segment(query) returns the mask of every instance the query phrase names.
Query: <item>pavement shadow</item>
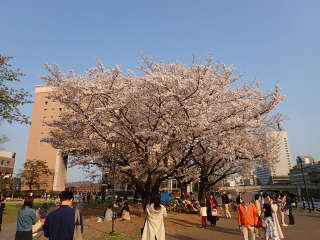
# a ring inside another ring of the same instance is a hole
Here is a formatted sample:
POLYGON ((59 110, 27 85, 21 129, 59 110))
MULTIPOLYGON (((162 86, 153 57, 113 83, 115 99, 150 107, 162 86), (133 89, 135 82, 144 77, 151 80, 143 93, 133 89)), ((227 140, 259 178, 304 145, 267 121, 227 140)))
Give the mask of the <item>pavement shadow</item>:
POLYGON ((192 227, 194 226, 188 223, 184 223, 184 221, 174 220, 170 220, 170 222, 184 227, 192 227))
POLYGON ((237 229, 233 229, 232 227, 232 229, 219 226, 216 226, 213 230, 213 231, 220 232, 232 235, 240 235, 240 231, 237 229))
POLYGON ((318 215, 311 213, 301 213, 303 214, 299 213, 301 214, 297 213, 299 214, 294 214, 294 216, 306 217, 313 218, 320 218, 320 215, 316 214, 318 215))
POLYGON ((189 236, 187 236, 180 234, 168 234, 167 232, 166 236, 173 240, 198 240, 200 239, 193 238, 189 236))
POLYGON ((196 223, 189 221, 181 219, 171 219, 168 221, 170 221, 177 224, 184 226, 189 226, 187 227, 194 226, 198 226, 202 225, 200 223, 196 223))

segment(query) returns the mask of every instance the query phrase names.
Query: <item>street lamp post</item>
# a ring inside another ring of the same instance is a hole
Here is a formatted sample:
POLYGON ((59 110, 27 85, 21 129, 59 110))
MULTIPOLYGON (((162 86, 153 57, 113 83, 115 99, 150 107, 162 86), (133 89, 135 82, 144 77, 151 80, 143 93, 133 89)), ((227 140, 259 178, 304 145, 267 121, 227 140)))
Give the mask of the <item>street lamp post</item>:
POLYGON ((306 183, 304 175, 304 173, 302 161, 303 160, 299 159, 300 167, 302 176, 305 189, 307 201, 309 212, 311 212, 311 210, 309 194, 306 183))
POLYGON ((115 232, 115 219, 116 215, 115 213, 115 209, 114 207, 116 202, 115 201, 115 169, 116 171, 115 166, 116 168, 114 159, 115 147, 115 143, 113 143, 112 146, 113 150, 112 163, 112 169, 113 191, 113 195, 112 199, 113 197, 112 212, 112 229, 111 234, 115 232))

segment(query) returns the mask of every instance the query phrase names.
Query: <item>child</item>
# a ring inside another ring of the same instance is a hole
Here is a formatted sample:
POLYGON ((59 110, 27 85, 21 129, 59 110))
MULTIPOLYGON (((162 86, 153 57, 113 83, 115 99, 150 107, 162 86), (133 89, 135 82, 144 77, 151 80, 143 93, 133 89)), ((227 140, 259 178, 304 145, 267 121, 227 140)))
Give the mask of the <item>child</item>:
POLYGON ((207 207, 205 206, 200 208, 201 224, 201 228, 206 228, 207 211, 207 207))

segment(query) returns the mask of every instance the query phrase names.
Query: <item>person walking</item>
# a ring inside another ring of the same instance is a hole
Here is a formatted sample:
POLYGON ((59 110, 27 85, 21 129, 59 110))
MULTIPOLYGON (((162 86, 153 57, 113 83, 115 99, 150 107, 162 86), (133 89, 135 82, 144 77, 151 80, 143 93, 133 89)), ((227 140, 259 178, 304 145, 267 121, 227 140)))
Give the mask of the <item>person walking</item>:
POLYGON ((262 201, 261 197, 262 198, 260 194, 255 194, 255 199, 254 204, 256 207, 259 219, 258 225, 256 233, 257 238, 258 237, 263 238, 264 229, 263 228, 262 224, 264 220, 263 219, 262 213, 263 207, 262 201))
POLYGON ((165 240, 165 232, 164 221, 164 217, 167 217, 167 213, 166 208, 162 205, 160 203, 160 195, 156 195, 152 200, 151 203, 147 205, 145 210, 146 216, 146 218, 142 234, 142 240, 165 240))
POLYGON ((255 228, 257 227, 258 223, 258 214, 256 206, 251 202, 252 198, 251 194, 247 193, 246 193, 242 195, 242 203, 239 204, 237 208, 237 214, 238 218, 239 230, 242 232, 244 240, 255 240, 255 228))
POLYGON ((242 198, 242 194, 244 193, 240 192, 239 192, 237 197, 236 198, 236 204, 238 205, 243 201, 242 198))
POLYGON ((278 204, 277 206, 276 198, 271 198, 270 201, 272 213, 272 218, 274 226, 274 230, 279 239, 283 239, 284 238, 280 225, 278 218, 278 204))
POLYGON ((226 218, 229 219, 231 218, 231 214, 229 210, 230 198, 229 200, 228 194, 224 191, 222 195, 221 196, 222 203, 224 207, 226 218))
POLYGON ((15 237, 15 240, 32 240, 32 225, 36 223, 37 218, 36 216, 36 212, 33 208, 33 198, 31 197, 27 197, 24 201, 22 208, 18 211, 17 222, 17 229, 15 237))
POLYGON ((276 231, 276 229, 274 225, 272 213, 272 202, 271 197, 267 194, 265 194, 264 197, 263 211, 263 215, 265 220, 266 225, 265 240, 279 240, 279 237, 276 231))
POLYGON ((51 240, 72 240, 75 233, 80 236, 83 231, 83 221, 78 209, 74 209, 72 205, 73 203, 73 193, 68 191, 64 191, 59 194, 59 197, 61 204, 60 208, 50 213, 47 217, 43 227, 45 237, 51 240), (78 230, 82 231, 80 234, 78 230))
POLYGON ((287 213, 288 211, 289 225, 294 225, 295 223, 294 217, 292 211, 292 207, 293 197, 286 194, 286 199, 287 199, 286 203, 285 208, 284 208, 287 213))
POLYGON ((201 218, 201 228, 206 228, 207 226, 206 221, 207 223, 207 216, 208 216, 207 212, 207 208, 206 206, 202 206, 201 208, 200 206, 200 211, 199 211, 201 218))
POLYGON ((282 193, 281 193, 278 200, 279 206, 281 217, 281 222, 282 226, 286 226, 284 227, 288 226, 285 222, 285 217, 286 209, 285 211, 286 201, 286 194, 282 193))
POLYGON ((260 217, 262 213, 262 207, 261 196, 259 194, 255 194, 255 199, 254 203, 256 207, 259 218, 260 217))
POLYGON ((216 226, 217 219, 218 215, 217 207, 218 205, 216 200, 214 196, 211 194, 209 197, 208 201, 207 212, 207 218, 210 223, 211 228, 216 226))

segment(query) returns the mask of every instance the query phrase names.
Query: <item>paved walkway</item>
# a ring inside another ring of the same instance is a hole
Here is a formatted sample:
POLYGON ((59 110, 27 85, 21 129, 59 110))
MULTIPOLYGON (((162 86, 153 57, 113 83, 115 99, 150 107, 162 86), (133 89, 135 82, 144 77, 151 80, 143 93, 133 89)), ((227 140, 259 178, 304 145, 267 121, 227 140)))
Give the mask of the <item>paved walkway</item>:
POLYGON ((3 240, 13 240, 15 236, 16 227, 16 223, 12 223, 10 224, 3 224, 2 227, 2 231, 0 233, 0 239, 3 240))
MULTIPOLYGON (((237 226, 237 221, 234 219, 229 220, 222 218, 217 223, 217 227, 214 229, 203 229, 199 228, 199 224, 195 225, 193 221, 185 220, 174 220, 178 226, 176 231, 172 232, 167 232, 166 236, 166 240, 214 240, 212 239, 221 240, 243 240, 242 236, 237 226)), ((296 224, 285 227, 281 227, 284 235, 284 240, 298 240, 302 239, 309 240, 320 240, 320 214, 318 213, 296 212, 295 215, 296 224)))
MULTIPOLYGON (((3 225, 2 230, 0 233, 0 240, 14 240, 15 238, 16 227, 16 223, 10 223, 12 224, 7 224, 3 225)), ((38 236, 35 238, 34 239, 36 240, 40 238, 43 234, 43 232, 40 232, 38 236)))
MULTIPOLYGON (((237 223, 235 219, 228 220, 223 218, 219 220, 215 229, 199 229, 200 219, 197 215, 188 215, 188 218, 168 218, 166 221, 171 224, 172 227, 167 229, 166 240, 210 240, 214 239, 219 240, 241 240, 242 236, 237 227, 237 223)), ((320 213, 309 213, 300 211, 295 213, 296 225, 286 227, 282 227, 285 238, 285 240, 297 240, 301 239, 310 240, 319 240, 320 232, 320 213)), ((0 240, 13 240, 14 238, 16 227, 16 223, 8 224, 3 226, 3 230, 0 234, 0 240)), ((40 238, 44 240, 44 237, 40 238)))

